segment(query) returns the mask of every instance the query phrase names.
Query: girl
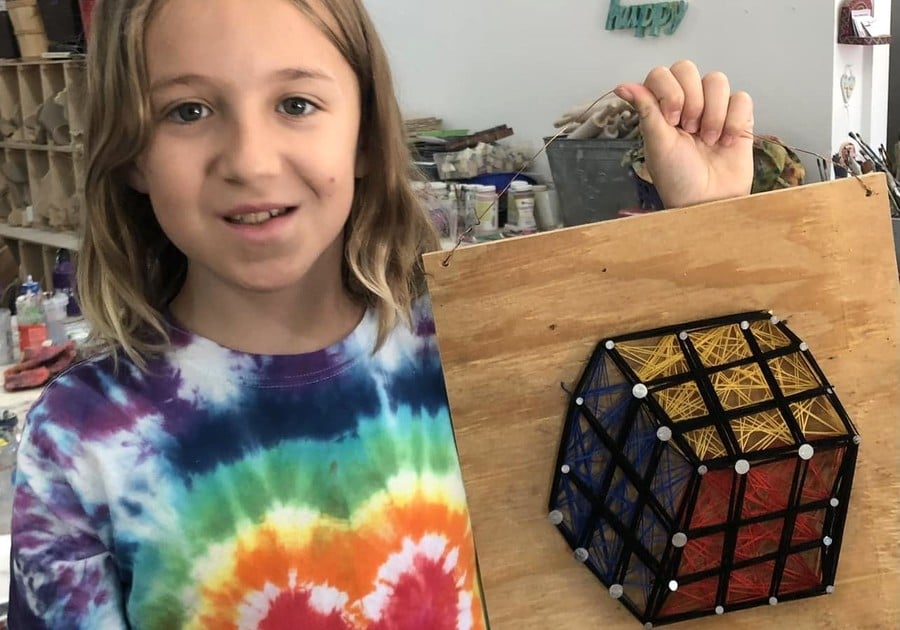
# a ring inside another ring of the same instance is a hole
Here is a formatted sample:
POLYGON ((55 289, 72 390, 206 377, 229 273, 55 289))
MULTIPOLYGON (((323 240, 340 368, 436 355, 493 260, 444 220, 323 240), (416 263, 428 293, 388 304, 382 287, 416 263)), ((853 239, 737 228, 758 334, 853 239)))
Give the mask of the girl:
MULTIPOLYGON (((30 413, 19 453, 13 523, 10 623, 12 628, 330 628, 404 629, 483 628, 485 623, 472 537, 419 256, 436 242, 410 190, 404 134, 384 52, 360 0, 99 0, 94 11, 89 63, 85 232, 79 267, 80 303, 105 351, 73 367, 48 386, 30 413)), ((641 112, 648 162, 663 199, 672 206, 749 193, 751 172, 750 98, 731 93, 724 75, 701 77, 692 63, 682 62, 618 91, 641 112)))

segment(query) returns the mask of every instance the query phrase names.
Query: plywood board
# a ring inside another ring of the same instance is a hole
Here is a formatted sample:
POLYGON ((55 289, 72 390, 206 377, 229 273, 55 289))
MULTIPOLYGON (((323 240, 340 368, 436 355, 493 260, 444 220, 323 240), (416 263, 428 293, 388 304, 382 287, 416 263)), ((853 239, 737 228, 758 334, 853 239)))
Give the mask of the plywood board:
POLYGON ((900 626, 900 492, 898 420, 900 413, 900 285, 893 247, 886 184, 881 174, 863 179, 874 193, 867 197, 860 181, 847 179, 458 249, 445 267, 446 253, 436 252, 424 258, 490 619, 494 630, 577 628, 633 629, 641 626, 572 555, 561 535, 545 518, 550 487, 567 401, 559 383, 574 385, 598 339, 744 311, 771 310, 807 343, 863 437, 834 594, 688 622, 690 628, 895 628, 900 626))

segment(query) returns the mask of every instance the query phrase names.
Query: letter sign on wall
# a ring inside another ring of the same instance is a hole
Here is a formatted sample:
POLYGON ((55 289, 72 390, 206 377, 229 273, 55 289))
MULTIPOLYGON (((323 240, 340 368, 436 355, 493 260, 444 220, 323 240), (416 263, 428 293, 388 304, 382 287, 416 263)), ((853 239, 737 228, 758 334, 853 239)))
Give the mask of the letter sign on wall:
POLYGON ((662 33, 668 35, 673 34, 683 20, 688 8, 688 3, 683 0, 623 6, 620 0, 611 0, 606 26, 606 30, 624 30, 635 29, 635 37, 643 37, 648 34, 652 36, 658 36, 662 33))

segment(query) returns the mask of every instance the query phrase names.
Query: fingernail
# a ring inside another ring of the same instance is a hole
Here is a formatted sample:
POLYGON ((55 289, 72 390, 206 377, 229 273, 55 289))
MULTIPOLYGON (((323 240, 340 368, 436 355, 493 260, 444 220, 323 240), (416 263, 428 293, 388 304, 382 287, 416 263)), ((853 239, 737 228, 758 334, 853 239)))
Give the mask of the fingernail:
POLYGON ((721 137, 719 142, 725 147, 729 147, 733 145, 735 141, 735 136, 728 134, 726 134, 721 137))
POLYGON ((624 86, 620 86, 615 89, 615 94, 620 98, 624 100, 629 102, 633 101, 633 93, 624 86))
POLYGON ((678 125, 680 121, 680 112, 674 111, 666 113, 666 117, 669 123, 674 126, 678 125))
POLYGON ((706 132, 702 134, 702 138, 705 143, 710 146, 714 145, 717 140, 717 134, 714 132, 706 132))
POLYGON ((685 131, 690 134, 695 134, 699 129, 699 125, 697 120, 688 120, 681 126, 685 131))

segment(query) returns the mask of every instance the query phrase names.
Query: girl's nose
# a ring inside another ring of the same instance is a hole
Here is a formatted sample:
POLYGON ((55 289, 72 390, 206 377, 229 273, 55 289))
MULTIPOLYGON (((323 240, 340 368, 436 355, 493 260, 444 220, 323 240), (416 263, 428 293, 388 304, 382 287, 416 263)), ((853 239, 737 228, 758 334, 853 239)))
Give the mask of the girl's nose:
POLYGON ((271 178, 279 174, 282 164, 280 148, 282 139, 275 124, 260 116, 242 115, 229 121, 220 145, 220 154, 217 161, 221 176, 231 182, 241 184, 251 184, 257 181, 271 178))

